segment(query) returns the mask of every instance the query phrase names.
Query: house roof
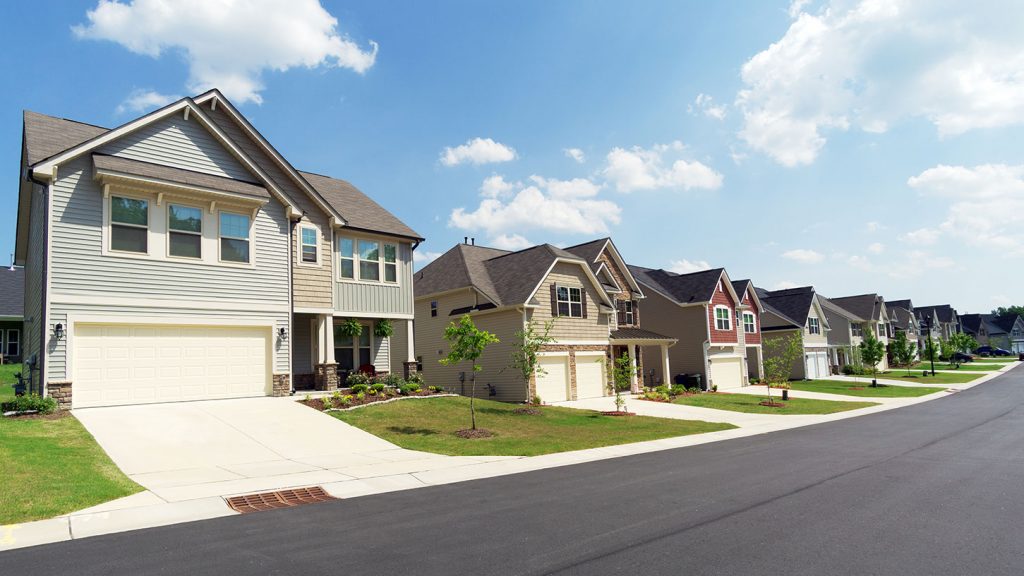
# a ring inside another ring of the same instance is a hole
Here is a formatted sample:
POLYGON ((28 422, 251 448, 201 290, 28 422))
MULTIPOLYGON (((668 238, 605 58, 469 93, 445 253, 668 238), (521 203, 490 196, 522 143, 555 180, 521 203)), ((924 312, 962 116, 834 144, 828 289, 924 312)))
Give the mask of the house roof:
POLYGON ((881 307, 882 299, 876 294, 863 294, 860 295, 836 298, 831 299, 833 303, 848 310, 858 316, 866 320, 875 321, 879 321, 881 317, 881 307))
POLYGON ((103 173, 141 177, 160 180, 171 183, 212 189, 262 200, 270 200, 270 195, 266 188, 259 184, 203 173, 120 157, 93 153, 92 157, 95 174, 103 173))
POLYGON ((830 317, 840 316, 854 323, 861 323, 865 321, 865 319, 838 305, 830 299, 819 295, 819 300, 825 313, 830 317))
POLYGON ((921 306, 915 308, 915 313, 920 317, 924 315, 936 315, 939 322, 948 323, 955 322, 956 312, 948 303, 943 305, 921 306))
POLYGON ((17 317, 23 317, 24 313, 24 290, 25 282, 24 269, 20 267, 12 268, 0 268, 0 316, 17 317))
POLYGON ((581 244, 568 247, 565 250, 582 258, 586 261, 591 264, 593 270, 595 271, 600 267, 596 262, 602 251, 605 245, 610 239, 605 237, 581 244))
POLYGON ((24 128, 24 141, 27 164, 32 165, 107 132, 109 129, 79 122, 50 116, 26 110, 23 114, 24 128))
POLYGON ((347 181, 317 174, 301 171, 301 175, 322 195, 327 202, 345 218, 347 227, 422 240, 421 236, 371 198, 347 181))
POLYGON ((905 310, 910 311, 914 309, 912 302, 909 298, 904 300, 900 300, 886 301, 886 305, 887 309, 900 308, 905 310))
POLYGON ((897 307, 890 307, 888 302, 886 302, 886 307, 888 311, 890 321, 894 327, 900 330, 906 331, 910 329, 914 319, 907 308, 897 307))
POLYGON ((416 273, 414 288, 417 298, 463 288, 474 288, 497 306, 509 306, 529 304, 535 290, 552 266, 558 260, 578 262, 592 275, 592 270, 585 260, 567 251, 549 244, 543 244, 514 252, 460 243, 416 273))
POLYGON ((811 286, 801 287, 772 291, 756 288, 755 289, 765 309, 796 326, 801 327, 805 325, 815 297, 815 289, 811 286))
POLYGON ((1011 333, 1015 324, 1020 316, 1018 315, 1008 315, 1000 316, 992 314, 987 315, 992 317, 991 322, 1000 328, 1001 328, 1004 333, 1011 333))
POLYGON ((605 237, 573 246, 567 247, 565 250, 582 258, 589 263, 595 274, 605 265, 597 260, 601 254, 607 252, 610 258, 621 271, 629 286, 616 286, 604 285, 606 291, 616 292, 622 290, 635 292, 634 296, 644 298, 642 290, 610 237, 605 237))
POLYGON ((983 321, 982 314, 962 314, 960 317, 962 327, 965 332, 972 335, 976 335, 980 333, 981 326, 983 321))
POLYGON ((620 341, 631 340, 661 341, 669 341, 676 342, 677 339, 644 329, 633 327, 624 327, 611 331, 610 336, 611 339, 620 341))
POLYGON ((629 271, 640 282, 659 292, 679 304, 686 304, 710 302, 724 272, 724 268, 719 268, 687 274, 678 274, 661 269, 652 269, 629 265, 629 271))

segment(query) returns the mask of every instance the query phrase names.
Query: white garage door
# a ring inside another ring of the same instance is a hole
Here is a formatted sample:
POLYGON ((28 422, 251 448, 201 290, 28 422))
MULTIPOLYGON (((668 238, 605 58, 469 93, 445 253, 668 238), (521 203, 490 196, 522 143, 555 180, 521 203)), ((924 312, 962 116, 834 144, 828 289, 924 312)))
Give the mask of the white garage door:
POLYGON ((83 407, 259 396, 267 394, 270 387, 270 330, 265 327, 217 327, 191 326, 76 324, 73 345, 73 408, 83 407))
POLYGON ((604 359, 604 353, 587 355, 577 353, 575 360, 577 391, 577 399, 591 398, 605 396, 607 387, 605 378, 604 359))
POLYGON ((713 385, 717 386, 718 390, 725 390, 744 386, 746 382, 742 359, 741 357, 717 357, 713 356, 709 358, 709 387, 713 385))
POLYGON ((827 356, 827 352, 823 351, 817 351, 813 352, 809 352, 805 355, 806 367, 806 379, 820 379, 829 377, 829 366, 827 356))
POLYGON ((564 401, 568 399, 569 381, 568 356, 544 356, 539 358, 539 367, 543 370, 538 370, 536 381, 536 393, 542 401, 548 403, 564 401))

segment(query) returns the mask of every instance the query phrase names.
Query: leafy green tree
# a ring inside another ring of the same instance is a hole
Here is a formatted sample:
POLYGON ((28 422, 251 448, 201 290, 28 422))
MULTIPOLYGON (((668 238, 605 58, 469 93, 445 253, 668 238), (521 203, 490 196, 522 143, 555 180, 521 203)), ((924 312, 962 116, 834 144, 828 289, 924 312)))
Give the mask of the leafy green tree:
POLYGON ((615 396, 615 403, 617 411, 625 411, 626 404, 622 392, 630 389, 633 376, 637 374, 637 367, 633 366, 628 355, 624 354, 613 360, 611 368, 611 373, 612 377, 611 390, 615 396))
POLYGON ((803 358, 803 341, 802 334, 796 333, 790 336, 766 338, 763 342, 764 358, 763 362, 764 376, 767 386, 769 404, 771 400, 771 390, 773 386, 779 386, 787 383, 792 372, 793 366, 798 360, 803 358))
POLYGON ((897 365, 906 367, 909 376, 910 370, 916 351, 916 345, 910 342, 905 332, 899 330, 894 338, 889 344, 889 349, 894 361, 897 365))
POLYGON ((444 337, 450 344, 451 348, 447 356, 439 360, 442 365, 449 366, 456 365, 461 362, 469 362, 473 373, 470 401, 471 423, 471 429, 476 431, 475 408, 475 396, 476 382, 475 373, 483 370, 477 361, 490 344, 499 342, 498 338, 492 333, 478 329, 469 314, 462 316, 458 323, 452 322, 445 328, 444 337))
POLYGON ((515 336, 516 340, 511 356, 511 367, 518 371, 528 390, 531 377, 545 374, 546 372, 539 364, 539 353, 543 346, 555 341, 555 338, 549 335, 554 326, 555 318, 543 324, 542 331, 538 331, 536 324, 532 320, 525 329, 516 331, 515 336))
POLYGON ((865 331, 863 339, 859 346, 860 353, 862 361, 871 368, 872 374, 872 386, 877 386, 877 365, 883 358, 885 354, 885 345, 870 331, 865 331))
POLYGON ((931 338, 926 340, 925 347, 923 353, 923 360, 934 361, 939 359, 939 350, 935 340, 931 338))
POLYGON ((1000 318, 1010 316, 1024 316, 1024 306, 1020 305, 1014 305, 1006 307, 999 307, 991 312, 1000 318))
POLYGON ((949 357, 950 362, 959 369, 960 363, 955 356, 955 352, 970 352, 978 347, 978 342, 970 335, 963 333, 954 333, 949 337, 948 344, 952 351, 949 357))

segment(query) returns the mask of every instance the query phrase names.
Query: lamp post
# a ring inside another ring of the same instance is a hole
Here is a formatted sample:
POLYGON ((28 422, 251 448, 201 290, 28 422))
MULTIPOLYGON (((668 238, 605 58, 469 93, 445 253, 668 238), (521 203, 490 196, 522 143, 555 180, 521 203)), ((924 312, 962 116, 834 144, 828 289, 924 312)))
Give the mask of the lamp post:
POLYGON ((935 377, 934 361, 935 351, 934 346, 932 341, 931 328, 931 323, 930 319, 925 318, 922 322, 922 328, 927 330, 928 338, 928 349, 929 357, 931 365, 931 375, 935 377))

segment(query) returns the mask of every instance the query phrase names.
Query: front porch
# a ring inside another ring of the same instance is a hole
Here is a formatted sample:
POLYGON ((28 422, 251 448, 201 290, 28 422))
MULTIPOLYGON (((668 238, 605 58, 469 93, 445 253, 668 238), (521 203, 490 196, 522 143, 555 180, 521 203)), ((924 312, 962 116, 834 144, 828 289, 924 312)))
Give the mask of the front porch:
POLYGON ((339 314, 319 314, 297 313, 293 315, 292 369, 295 390, 334 390, 343 386, 348 376, 356 371, 378 376, 394 373, 406 378, 416 370, 411 319, 378 317, 356 318, 339 314))
POLYGON ((609 339, 613 358, 629 357, 631 369, 630 389, 632 393, 639 393, 643 387, 648 386, 652 387, 664 384, 672 385, 670 381, 666 382, 666 377, 658 378, 657 374, 667 375, 671 374, 668 349, 677 343, 676 339, 653 332, 639 328, 621 328, 612 331, 609 339), (648 371, 644 371, 644 361, 642 348, 653 348, 658 350, 658 354, 655 360, 660 370, 656 370, 652 365, 648 371))

